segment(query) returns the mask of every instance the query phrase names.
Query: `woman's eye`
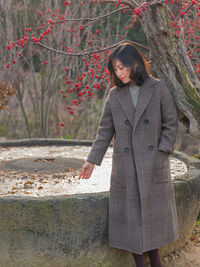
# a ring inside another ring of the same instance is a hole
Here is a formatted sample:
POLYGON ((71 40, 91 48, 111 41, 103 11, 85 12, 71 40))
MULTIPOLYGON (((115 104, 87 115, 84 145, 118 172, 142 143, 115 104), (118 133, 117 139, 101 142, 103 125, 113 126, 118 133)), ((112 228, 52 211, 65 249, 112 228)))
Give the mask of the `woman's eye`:
POLYGON ((114 72, 116 72, 118 70, 123 70, 124 66, 122 66, 118 67, 116 68, 118 69, 114 68, 114 72))

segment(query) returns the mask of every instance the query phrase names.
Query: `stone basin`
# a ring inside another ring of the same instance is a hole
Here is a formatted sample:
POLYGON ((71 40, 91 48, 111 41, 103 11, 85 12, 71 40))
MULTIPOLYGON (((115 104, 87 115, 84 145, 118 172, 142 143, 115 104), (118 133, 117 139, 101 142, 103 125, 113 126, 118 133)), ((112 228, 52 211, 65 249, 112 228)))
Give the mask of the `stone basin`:
MULTIPOLYGON (((58 146, 52 145, 50 146, 40 146, 26 147, 28 146, 3 148, 0 149, 0 195, 31 196, 36 197, 79 194, 109 191, 110 183, 110 178, 112 159, 112 147, 109 147, 101 166, 95 166, 93 174, 89 180, 78 180, 80 169, 90 150, 90 146, 81 145, 65 146, 58 146)), ((179 177, 187 172, 187 167, 185 163, 171 156, 170 161, 171 175, 173 179, 179 177)))
MULTIPOLYGON (((30 194, 25 194, 24 188, 18 190, 14 189, 15 193, 13 195, 11 189, 1 193, 0 200, 0 266, 5 267, 17 266, 22 267, 32 266, 35 267, 82 267, 111 266, 116 267, 127 266, 134 267, 132 255, 128 252, 107 247, 107 228, 109 188, 109 182, 102 189, 101 185, 94 194, 91 186, 86 180, 78 181, 77 177, 79 172, 78 168, 74 176, 75 184, 72 194, 68 194, 67 188, 68 183, 61 183, 61 179, 65 181, 74 177, 60 178, 61 173, 57 173, 60 183, 64 188, 64 193, 61 189, 52 195, 34 195, 33 188, 25 189, 30 194), (86 185, 81 193, 80 188, 82 184, 86 185)), ((160 249, 160 253, 161 257, 184 247, 193 229, 200 207, 200 164, 199 160, 192 158, 181 152, 175 152, 173 156, 174 162, 184 162, 188 170, 178 175, 174 175, 172 181, 174 188, 177 208, 179 228, 179 238, 174 242, 160 249)), ((7 144, 1 143, 1 161, 8 161, 14 160, 13 156, 13 152, 16 148, 14 141, 7 144), (11 153, 7 153, 10 149, 11 153), (8 147, 3 148, 4 145, 8 147)), ((87 155, 81 152, 80 149, 75 150, 75 145, 82 146, 82 142, 69 141, 65 142, 56 143, 57 148, 60 146, 70 146, 79 159, 85 160, 87 155)), ((105 174, 108 178, 109 171, 102 174, 102 170, 98 166, 94 171, 101 170, 96 172, 91 180, 94 188, 96 188, 96 180, 101 181, 100 185, 104 184, 110 178, 104 179, 105 174)), ((54 147, 55 143, 47 141, 49 147, 55 151, 54 157, 59 156, 70 156, 65 152, 62 153, 54 147)), ((110 164, 109 160, 113 149, 109 148, 104 160, 103 169, 110 164)), ((37 144, 28 139, 28 145, 32 145, 31 150, 38 156, 37 144)), ((25 146, 25 152, 26 158, 34 158, 30 151, 30 147, 25 146)), ((45 145, 45 139, 43 145, 39 139, 39 147, 45 145)), ((46 175, 47 177, 51 174, 42 172, 42 176, 46 175)), ((47 155, 52 158, 53 152, 47 155)), ((22 175, 27 182, 28 178, 22 175)), ((10 172, 17 172, 15 169, 10 172)), ((46 150, 45 146, 41 149, 46 150)), ((16 144, 19 145, 20 141, 16 144)))

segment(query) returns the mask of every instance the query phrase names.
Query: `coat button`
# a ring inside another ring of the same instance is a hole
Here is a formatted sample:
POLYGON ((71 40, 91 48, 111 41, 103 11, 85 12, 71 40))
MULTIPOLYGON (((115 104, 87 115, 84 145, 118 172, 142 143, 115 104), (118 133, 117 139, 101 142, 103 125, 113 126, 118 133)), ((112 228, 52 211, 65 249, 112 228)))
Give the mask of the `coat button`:
POLYGON ((149 146, 149 148, 148 146, 149 150, 154 150, 154 146, 149 146))
POLYGON ((127 146, 124 150, 126 153, 129 152, 129 148, 127 146))
POLYGON ((125 120, 124 122, 127 126, 128 125, 130 124, 129 120, 125 120))
POLYGON ((148 124, 149 122, 148 118, 147 120, 146 118, 144 121, 144 124, 148 124))

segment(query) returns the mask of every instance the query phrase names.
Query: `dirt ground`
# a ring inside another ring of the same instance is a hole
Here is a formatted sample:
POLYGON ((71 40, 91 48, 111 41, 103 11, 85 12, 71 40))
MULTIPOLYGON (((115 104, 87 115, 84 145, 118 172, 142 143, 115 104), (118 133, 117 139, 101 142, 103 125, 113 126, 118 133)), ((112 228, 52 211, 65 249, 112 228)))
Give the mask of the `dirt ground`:
POLYGON ((182 250, 178 251, 175 252, 166 257, 162 258, 162 266, 165 267, 200 267, 200 224, 196 224, 196 225, 191 235, 190 239, 182 250))

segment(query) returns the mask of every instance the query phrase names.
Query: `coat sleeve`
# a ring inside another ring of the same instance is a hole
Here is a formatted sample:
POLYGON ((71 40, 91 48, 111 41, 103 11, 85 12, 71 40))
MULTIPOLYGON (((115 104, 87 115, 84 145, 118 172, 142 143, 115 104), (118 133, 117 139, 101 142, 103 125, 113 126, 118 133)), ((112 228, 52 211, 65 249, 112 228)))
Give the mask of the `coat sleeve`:
POLYGON ((115 131, 113 121, 112 115, 110 107, 110 93, 106 98, 103 110, 99 123, 99 125, 97 133, 96 138, 93 143, 92 148, 87 159, 87 161, 88 161, 100 166, 107 149, 110 144, 111 141, 115 131))
POLYGON ((160 86, 161 116, 161 134, 158 146, 158 150, 169 153, 173 153, 174 151, 174 144, 175 144, 178 127, 178 122, 177 111, 176 107, 175 102, 171 93, 163 80, 160 81, 160 86))

